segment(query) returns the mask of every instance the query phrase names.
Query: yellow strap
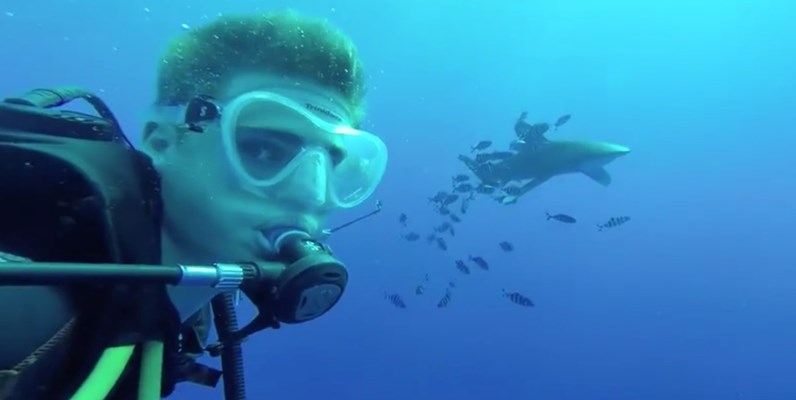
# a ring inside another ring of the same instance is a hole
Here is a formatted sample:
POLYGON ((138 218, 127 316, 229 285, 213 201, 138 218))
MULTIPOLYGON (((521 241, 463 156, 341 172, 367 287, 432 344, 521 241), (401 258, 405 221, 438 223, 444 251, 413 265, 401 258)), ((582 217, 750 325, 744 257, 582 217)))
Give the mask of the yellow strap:
POLYGON ((138 400, 159 400, 161 396, 162 365, 164 350, 164 345, 162 341, 148 341, 143 344, 143 348, 140 372, 138 392, 138 400))
POLYGON ((134 353, 135 345, 128 345, 124 346, 106 348, 90 374, 70 400, 104 400, 115 386, 134 353))

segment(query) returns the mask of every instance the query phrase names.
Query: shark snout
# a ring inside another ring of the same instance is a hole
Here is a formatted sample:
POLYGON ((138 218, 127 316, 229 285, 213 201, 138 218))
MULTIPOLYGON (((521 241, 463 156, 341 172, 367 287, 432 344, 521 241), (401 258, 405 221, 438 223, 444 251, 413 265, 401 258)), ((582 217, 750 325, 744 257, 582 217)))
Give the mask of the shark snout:
POLYGON ((610 153, 616 156, 616 157, 624 155, 629 153, 630 152, 630 148, 622 145, 614 144, 609 144, 607 149, 606 149, 608 153, 610 153))

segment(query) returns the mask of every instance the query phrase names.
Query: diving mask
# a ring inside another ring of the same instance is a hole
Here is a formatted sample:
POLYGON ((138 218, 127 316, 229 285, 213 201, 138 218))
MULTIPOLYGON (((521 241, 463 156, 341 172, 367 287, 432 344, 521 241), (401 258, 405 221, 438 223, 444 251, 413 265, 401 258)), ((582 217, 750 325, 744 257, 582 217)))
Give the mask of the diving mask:
POLYGON ((343 117, 344 113, 329 104, 310 97, 303 98, 299 95, 289 97, 271 91, 257 91, 244 94, 224 105, 206 95, 193 98, 184 109, 184 122, 190 126, 201 129, 202 124, 216 123, 220 129, 226 158, 234 174, 247 190, 264 195, 270 188, 290 182, 291 189, 297 185, 303 186, 302 199, 318 206, 348 208, 359 205, 373 194, 385 172, 388 154, 385 144, 375 135, 355 128, 343 117))

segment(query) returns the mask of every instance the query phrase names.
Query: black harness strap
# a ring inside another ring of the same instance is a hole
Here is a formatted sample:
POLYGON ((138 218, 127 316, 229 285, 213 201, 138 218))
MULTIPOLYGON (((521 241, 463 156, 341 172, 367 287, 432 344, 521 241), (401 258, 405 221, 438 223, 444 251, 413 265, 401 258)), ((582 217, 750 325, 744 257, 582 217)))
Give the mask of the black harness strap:
MULTIPOLYGON (((0 371, 0 399, 6 399, 11 397, 22 377, 33 376, 25 374, 26 371, 30 371, 37 368, 48 368, 48 361, 54 358, 58 358, 65 352, 65 348, 61 345, 69 336, 73 331, 76 321, 72 318, 48 340, 22 361, 11 369, 0 371)), ((30 384, 28 381, 24 383, 30 384)))

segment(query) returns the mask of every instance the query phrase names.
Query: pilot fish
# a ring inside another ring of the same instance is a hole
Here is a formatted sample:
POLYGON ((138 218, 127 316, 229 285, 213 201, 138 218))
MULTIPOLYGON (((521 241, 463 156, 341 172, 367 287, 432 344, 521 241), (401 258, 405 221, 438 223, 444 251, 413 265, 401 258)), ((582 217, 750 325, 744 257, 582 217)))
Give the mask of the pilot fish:
POLYGON ((451 300, 451 293, 450 289, 446 289, 445 295, 440 299, 437 305, 438 308, 447 308, 451 300))
POLYGON ((631 219, 629 216, 622 216, 618 217, 612 217, 606 222, 602 224, 597 225, 599 231, 602 231, 604 229, 617 227, 626 223, 631 219))
POLYGON ((535 305, 533 301, 524 295, 517 292, 508 292, 502 288, 503 296, 509 299, 513 303, 519 305, 523 307, 534 307, 535 305))
POLYGON ((407 306, 401 296, 395 293, 390 294, 386 293, 385 292, 384 298, 388 300, 391 304, 397 308, 405 309, 407 306))
POLYGON ((466 275, 470 274, 471 273, 470 269, 465 263, 463 260, 460 259, 455 261, 456 268, 462 273, 466 275))
POLYGON ((482 269, 485 270, 489 270, 489 267, 490 268, 488 263, 483 257, 479 256, 468 256, 469 260, 473 262, 482 269))

